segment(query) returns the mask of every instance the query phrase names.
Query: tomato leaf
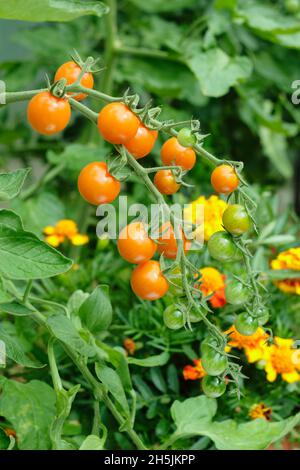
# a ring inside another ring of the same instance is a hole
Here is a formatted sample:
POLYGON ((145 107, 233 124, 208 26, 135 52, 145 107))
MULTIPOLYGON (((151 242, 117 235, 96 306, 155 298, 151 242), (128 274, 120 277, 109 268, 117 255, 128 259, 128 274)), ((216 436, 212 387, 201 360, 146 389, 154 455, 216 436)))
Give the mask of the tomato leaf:
POLYGON ((51 331, 54 337, 58 339, 67 345, 68 345, 77 351, 78 353, 88 357, 94 355, 94 350, 80 335, 73 324, 70 319, 65 316, 61 314, 57 314, 52 316, 47 319, 47 324, 51 331))
POLYGON ((0 339, 5 345, 5 351, 6 357, 25 367, 38 368, 44 367, 42 364, 35 360, 33 360, 29 357, 24 349, 13 324, 6 322, 2 322, 0 330, 0 339))
POLYGON ((12 380, 8 380, 3 377, 1 384, 2 391, 0 395, 0 415, 7 419, 11 423, 13 428, 16 432, 18 439, 18 448, 21 450, 46 450, 51 448, 49 433, 49 429, 52 421, 55 415, 55 394, 52 388, 47 384, 37 380, 33 380, 25 384, 12 380))
POLYGON ((131 412, 130 411, 128 403, 124 389, 120 378, 116 371, 113 369, 97 362, 96 367, 96 373, 99 380, 103 383, 114 398, 119 404, 122 408, 128 418, 131 412))
POLYGON ((245 80, 251 75, 252 69, 251 61, 246 57, 241 56, 231 57, 227 55, 224 51, 218 48, 214 48, 204 52, 197 52, 186 59, 187 64, 195 75, 199 82, 202 93, 206 96, 219 97, 226 94, 232 86, 238 85, 241 81, 245 80))
POLYGON ((79 316, 84 324, 91 332, 95 333, 107 330, 112 320, 112 308, 108 292, 108 286, 98 286, 86 300, 81 304, 79 311, 79 316))
POLYGON ((18 302, 6 302, 0 304, 0 312, 8 313, 9 314, 19 316, 23 316, 32 315, 32 310, 22 304, 18 302))
POLYGON ((31 170, 29 167, 25 169, 20 169, 7 173, 0 173, 0 200, 8 200, 12 199, 17 196, 20 192, 22 188, 24 182, 27 176, 31 170))
POLYGON ((153 367, 165 365, 168 361, 170 356, 168 352, 166 351, 165 351, 160 354, 141 359, 132 357, 128 357, 128 363, 131 364, 137 365, 143 367, 153 367))
POLYGON ((101 17, 109 11, 107 7, 103 2, 76 0, 11 0, 8 2, 5 0, 0 0, 0 18, 8 19, 12 19, 24 21, 43 22, 51 21, 60 22, 70 21, 85 15, 94 15, 101 17))
POLYGON ((103 450, 104 448, 104 444, 103 439, 95 435, 90 435, 86 437, 86 438, 82 443, 79 449, 80 450, 103 450))
POLYGON ((29 232, 18 230, 13 230, 12 228, 0 225, 0 255, 1 259, 0 268, 0 273, 5 277, 13 279, 25 279, 47 278, 67 271, 72 266, 72 261, 64 256, 58 251, 46 244, 33 234, 29 232))
POLYGON ((300 421, 300 413, 294 416, 284 420, 276 422, 269 422, 263 419, 258 419, 248 422, 239 424, 233 420, 217 421, 213 421, 217 408, 216 400, 208 398, 203 395, 198 397, 188 399, 182 402, 175 401, 171 408, 171 414, 177 428, 174 435, 175 440, 199 435, 204 436, 208 436, 215 444, 218 450, 261 450, 266 448, 273 442, 282 438, 294 428, 300 421))

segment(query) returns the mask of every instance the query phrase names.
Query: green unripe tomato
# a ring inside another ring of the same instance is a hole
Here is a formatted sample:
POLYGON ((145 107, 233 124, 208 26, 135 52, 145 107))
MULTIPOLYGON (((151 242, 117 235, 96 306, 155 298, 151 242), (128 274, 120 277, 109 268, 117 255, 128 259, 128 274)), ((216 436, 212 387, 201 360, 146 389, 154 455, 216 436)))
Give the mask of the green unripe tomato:
POLYGON ((247 213, 245 208, 238 204, 234 204, 228 206, 226 210, 224 211, 222 220, 224 228, 230 233, 235 236, 239 236, 243 234, 249 230, 251 223, 250 218, 247 213))
POLYGON ((178 132, 177 139, 180 145, 181 145, 184 147, 192 147, 196 144, 197 140, 195 135, 192 133, 191 129, 187 128, 183 128, 178 132))
POLYGON ((287 12, 290 13, 298 13, 300 10, 300 1, 298 0, 285 0, 285 1, 284 5, 287 12))
POLYGON ((168 279, 170 281, 169 286, 169 293, 174 295, 175 296, 180 297, 184 296, 184 291, 183 286, 182 275, 181 270, 179 266, 177 266, 174 268, 169 272, 168 279))
POLYGON ((269 320, 269 312, 267 308, 265 307, 260 307, 256 313, 257 317, 257 319, 259 326, 264 326, 269 320))
POLYGON ((174 305, 170 305, 164 310, 163 315, 163 319, 165 324, 168 328, 173 330, 177 330, 183 327, 185 323, 185 316, 183 312, 175 306, 174 305))
POLYGON ((250 315, 246 312, 242 312, 244 313, 239 314, 236 319, 234 324, 236 329, 241 335, 246 336, 250 336, 254 334, 257 330, 259 325, 258 320, 250 315))
POLYGON ((251 296, 251 292, 240 282, 236 280, 232 280, 226 285, 225 290, 225 294, 226 300, 229 304, 236 305, 240 305, 244 304, 248 302, 251 296))
POLYGON ((202 389, 204 393, 207 397, 213 398, 217 398, 224 394, 224 393, 226 389, 226 385, 225 380, 219 377, 214 377, 207 375, 209 376, 205 376, 202 380, 202 389))
POLYGON ((239 253, 239 249, 235 245, 232 239, 231 235, 223 231, 220 231, 213 234, 209 239, 207 245, 209 253, 211 257, 218 261, 225 262, 232 261, 238 258, 239 253))
MULTIPOLYGON (((202 321, 202 316, 196 311, 192 311, 190 312, 189 313, 189 318, 191 323, 197 323, 201 321, 202 321)), ((205 317, 207 313, 206 311, 202 311, 202 313, 205 317)))
POLYGON ((201 359, 202 365, 204 369, 209 375, 216 376, 221 374, 227 369, 228 365, 228 359, 226 355, 218 352, 213 348, 218 348, 218 344, 215 338, 208 336, 201 344, 201 359))

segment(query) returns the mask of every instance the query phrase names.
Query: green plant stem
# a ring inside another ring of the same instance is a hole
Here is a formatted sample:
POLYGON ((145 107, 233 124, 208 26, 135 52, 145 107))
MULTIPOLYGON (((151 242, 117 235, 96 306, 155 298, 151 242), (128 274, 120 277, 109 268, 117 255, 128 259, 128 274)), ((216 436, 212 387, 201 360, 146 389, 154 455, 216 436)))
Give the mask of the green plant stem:
POLYGON ((8 104, 21 101, 25 101, 30 99, 37 94, 41 92, 47 91, 47 88, 43 88, 45 89, 40 89, 27 91, 17 92, 6 92, 5 95, 5 104, 8 104))
POLYGON ((136 56, 146 57, 171 61, 176 62, 184 63, 186 62, 177 55, 168 53, 168 52, 155 49, 139 47, 132 47, 121 44, 116 45, 116 51, 120 54, 126 54, 136 56))
POLYGON ((105 17, 105 25, 106 31, 105 48, 104 63, 105 61, 106 68, 103 74, 102 82, 101 87, 104 93, 110 94, 112 92, 113 84, 112 76, 113 76, 114 63, 116 55, 117 31, 117 4, 116 0, 106 0, 106 3, 109 8, 109 13, 105 17))
POLYGON ((22 200, 26 200, 42 187, 45 183, 46 184, 51 181, 63 171, 65 167, 65 163, 61 163, 61 164, 49 169, 49 170, 45 172, 43 176, 40 178, 33 184, 30 187, 23 191, 20 197, 22 200))
POLYGON ((70 103, 73 108, 78 110, 80 112, 86 117, 92 121, 93 123, 97 123, 98 117, 98 113, 97 113, 93 111, 89 108, 81 103, 72 98, 69 98, 70 103))
POLYGON ((215 325, 210 322, 201 310, 198 304, 192 296, 190 287, 187 280, 187 261, 184 252, 183 242, 178 224, 176 223, 168 205, 165 201, 162 195, 153 184, 146 171, 130 153, 119 147, 119 152, 125 151, 126 153, 128 163, 135 172, 138 177, 143 181, 145 185, 156 200, 164 209, 169 215, 173 225, 178 247, 179 255, 179 260, 181 267, 184 291, 189 302, 199 313, 203 321, 209 329, 223 344, 225 340, 222 334, 215 325))
MULTIPOLYGON (((108 396, 105 388, 102 384, 98 382, 92 374, 82 358, 69 346, 53 335, 52 331, 49 330, 46 320, 42 314, 27 300, 26 306, 33 309, 33 319, 39 324, 44 326, 48 330, 52 337, 56 339, 60 343, 61 343, 66 352, 83 376, 92 389, 95 399, 98 400, 103 401, 121 427, 125 424, 125 420, 121 414, 118 411, 113 403, 108 396)), ((128 435, 139 450, 147 450, 140 438, 134 430, 126 428, 126 431, 128 435)), ((12 291, 17 298, 20 298, 20 294, 14 284, 11 282, 10 286, 12 291)), ((42 304, 43 301, 46 305, 49 302, 39 299, 42 304)), ((34 298, 28 298, 31 300, 37 300, 34 298)))
POLYGON ((32 280, 29 280, 27 284, 24 292, 23 299, 22 298, 23 303, 26 303, 32 288, 33 282, 32 280))

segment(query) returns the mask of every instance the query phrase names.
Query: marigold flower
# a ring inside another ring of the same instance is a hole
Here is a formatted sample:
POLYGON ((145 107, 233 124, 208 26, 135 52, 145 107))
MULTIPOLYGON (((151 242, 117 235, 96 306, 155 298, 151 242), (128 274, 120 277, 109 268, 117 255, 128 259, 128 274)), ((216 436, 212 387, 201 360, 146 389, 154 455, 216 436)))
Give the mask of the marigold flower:
MULTIPOLYGON (((300 271, 300 247, 292 248, 286 251, 280 253, 277 258, 271 261, 271 268, 274 270, 282 270, 286 269, 300 271)), ((293 294, 300 295, 300 272, 299 274, 299 278, 289 279, 277 281, 276 282, 277 287, 284 292, 293 294)))
POLYGON ((229 337, 228 342, 228 346, 240 349, 244 349, 247 359, 249 363, 253 363, 258 361, 264 358, 265 354, 265 350, 267 346, 266 340, 270 337, 260 326, 257 330, 253 335, 247 336, 241 335, 236 329, 234 325, 225 332, 229 337))
POLYGON ((193 201, 184 211, 184 216, 185 220, 194 224, 198 226, 198 229, 196 230, 195 234, 197 237, 197 233, 204 231, 204 240, 206 241, 216 232, 224 230, 222 223, 222 217, 224 212, 227 207, 227 203, 215 195, 211 195, 207 200, 205 196, 200 196, 197 200, 193 201), (203 204, 203 212, 197 210, 197 207, 201 206, 203 204))
POLYGON ((85 244, 89 242, 89 237, 78 232, 77 224, 73 220, 69 219, 63 219, 58 221, 55 226, 46 226, 43 231, 47 243, 54 247, 57 247, 67 239, 71 241, 72 244, 76 246, 80 246, 85 244))
POLYGON ((268 421, 270 420, 270 417, 272 413, 272 408, 268 407, 263 403, 259 403, 261 404, 256 404, 252 406, 249 412, 249 415, 251 419, 255 419, 260 418, 264 419, 268 421))
POLYGON ((286 339, 278 337, 274 337, 274 343, 267 347, 264 352, 265 370, 267 374, 267 380, 270 382, 274 382, 279 374, 283 380, 289 383, 293 383, 300 380, 300 352, 292 347, 294 343, 294 339, 286 339))
POLYGON ((223 307, 226 303, 225 290, 225 278, 227 277, 222 274, 216 269, 212 267, 205 267, 200 269, 200 272, 202 275, 199 281, 199 285, 198 282, 195 287, 199 287, 199 288, 203 293, 205 297, 209 296, 213 294, 210 299, 210 304, 215 308, 223 307))
POLYGON ((201 359, 195 359, 197 360, 193 360, 194 366, 190 365, 186 365, 183 370, 183 374, 184 380, 195 380, 202 379, 206 374, 206 373, 202 366, 201 359))
POLYGON ((133 355, 135 355, 134 354, 136 350, 136 345, 135 341, 131 338, 127 338, 123 340, 123 345, 126 350, 128 354, 133 355))

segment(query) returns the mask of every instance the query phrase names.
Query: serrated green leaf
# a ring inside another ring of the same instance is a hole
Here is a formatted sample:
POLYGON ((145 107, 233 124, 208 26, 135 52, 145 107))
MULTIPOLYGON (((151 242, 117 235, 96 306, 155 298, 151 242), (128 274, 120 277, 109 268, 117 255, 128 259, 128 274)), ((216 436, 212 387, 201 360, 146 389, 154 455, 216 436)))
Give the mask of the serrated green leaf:
POLYGON ((248 422, 239 424, 233 420, 217 421, 213 421, 217 408, 216 400, 211 399, 203 396, 188 399, 181 402, 175 401, 171 408, 171 414, 177 428, 174 435, 174 439, 180 439, 200 435, 209 437, 215 444, 218 450, 261 450, 266 448, 273 442, 282 438, 294 428, 300 421, 300 413, 287 419, 277 422, 269 422, 263 419, 258 419, 248 422))
POLYGON ((241 56, 231 57, 227 55, 224 51, 218 48, 214 48, 204 52, 198 52, 187 58, 186 60, 189 67, 195 75, 199 82, 202 93, 206 96, 217 97, 225 95, 231 87, 238 85, 241 81, 245 80, 251 75, 252 69, 251 61, 246 57, 241 56))
POLYGON ((31 170, 29 167, 25 169, 20 169, 7 173, 0 173, 0 200, 4 201, 12 199, 17 196, 20 192, 22 188, 24 182, 27 176, 31 170))
POLYGON ((47 384, 37 380, 33 380, 25 384, 12 380, 5 379, 1 384, 2 392, 0 395, 0 415, 6 418, 12 425, 18 437, 18 448, 21 450, 45 450, 50 449, 51 444, 49 434, 50 425, 55 415, 55 394, 52 388, 47 384))
POLYGON ((23 21, 43 22, 52 21, 60 21, 64 22, 73 20, 84 15, 95 15, 99 17, 109 12, 107 7, 103 2, 76 0, 9 0, 9 3, 5 0, 0 0, 0 18, 9 19, 13 19, 23 21))
POLYGON ((0 255, 1 259, 0 268, 0 273, 5 277, 13 279, 20 279, 24 280, 28 279, 47 278, 67 271, 72 266, 72 261, 64 256, 58 251, 46 244, 33 234, 29 232, 18 230, 14 230, 8 227, 0 225, 0 255))
POLYGON ((80 450, 103 450, 104 448, 103 440, 97 436, 95 435, 88 435, 81 445, 79 449, 80 450))

